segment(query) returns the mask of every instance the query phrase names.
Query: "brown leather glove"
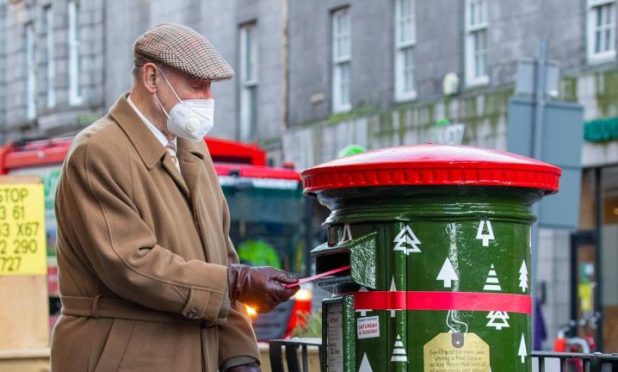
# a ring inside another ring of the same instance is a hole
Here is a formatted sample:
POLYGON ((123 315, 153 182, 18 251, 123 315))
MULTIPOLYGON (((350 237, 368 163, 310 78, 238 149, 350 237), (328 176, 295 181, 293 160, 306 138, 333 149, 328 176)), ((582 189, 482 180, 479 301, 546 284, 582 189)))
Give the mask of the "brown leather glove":
POLYGON ((261 368, 260 367, 257 363, 248 363, 250 364, 245 364, 231 367, 225 370, 225 372, 261 372, 261 368))
POLYGON ((285 288, 282 284, 293 284, 298 282, 298 279, 283 271, 275 269, 271 267, 252 267, 240 264, 231 264, 228 268, 228 284, 230 299, 233 305, 237 300, 255 308, 259 312, 268 312, 275 308, 278 304, 286 301, 297 292, 300 287, 285 288))

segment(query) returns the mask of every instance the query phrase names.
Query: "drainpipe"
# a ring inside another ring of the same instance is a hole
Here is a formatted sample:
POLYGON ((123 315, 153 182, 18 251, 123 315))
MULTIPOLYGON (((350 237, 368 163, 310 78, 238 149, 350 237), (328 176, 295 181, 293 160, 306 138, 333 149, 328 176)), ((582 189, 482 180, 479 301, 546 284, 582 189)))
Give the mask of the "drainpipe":
MULTIPOLYGON (((282 26, 283 24, 282 35, 283 40, 282 47, 282 65, 283 67, 282 72, 283 76, 282 83, 283 97, 282 102, 283 110, 282 114, 281 143, 283 143, 283 137, 289 127, 289 16, 288 12, 289 0, 282 0, 282 26)), ((282 159, 285 159, 285 150, 283 144, 281 144, 281 149, 282 159)))

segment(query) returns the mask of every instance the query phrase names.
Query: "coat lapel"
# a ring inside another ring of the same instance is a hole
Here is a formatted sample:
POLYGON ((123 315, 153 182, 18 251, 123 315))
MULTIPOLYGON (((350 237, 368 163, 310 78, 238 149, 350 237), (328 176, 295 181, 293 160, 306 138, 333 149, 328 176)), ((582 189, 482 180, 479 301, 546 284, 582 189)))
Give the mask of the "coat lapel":
POLYGON ((119 97, 108 113, 121 128, 134 146, 142 160, 148 169, 152 169, 161 159, 166 153, 165 148, 146 126, 135 111, 131 107, 127 100, 128 92, 119 97))
POLYGON ((182 138, 178 138, 178 156, 182 173, 190 194, 191 205, 202 244, 206 261, 211 262, 212 257, 212 253, 208 246, 208 238, 206 235, 209 230, 208 222, 208 207, 204 202, 205 193, 214 190, 212 185, 206 184, 207 178, 204 173, 205 169, 204 164, 205 151, 202 149, 205 147, 204 143, 194 142, 182 138))
MULTIPOLYGON (((204 170, 204 161, 205 153, 203 149, 204 143, 195 142, 182 138, 178 138, 177 141, 178 150, 177 154, 179 161, 181 170, 183 177, 192 199, 196 192, 204 192, 203 187, 205 186, 198 184, 201 178, 201 174, 204 170)), ((170 162, 170 166, 174 167, 173 163, 170 162)))
POLYGON ((182 176, 179 172, 170 156, 165 155, 162 160, 163 169, 164 168, 187 198, 191 197, 189 189, 182 176))
POLYGON ((168 156, 165 148, 146 126, 138 115, 129 104, 127 100, 128 93, 124 93, 116 102, 109 112, 110 116, 114 119, 125 133, 136 149, 142 160, 148 169, 152 169, 160 160, 163 167, 187 198, 190 198, 190 194, 189 189, 178 170, 175 166, 172 159, 168 156), (141 122, 141 126, 136 124, 141 122))

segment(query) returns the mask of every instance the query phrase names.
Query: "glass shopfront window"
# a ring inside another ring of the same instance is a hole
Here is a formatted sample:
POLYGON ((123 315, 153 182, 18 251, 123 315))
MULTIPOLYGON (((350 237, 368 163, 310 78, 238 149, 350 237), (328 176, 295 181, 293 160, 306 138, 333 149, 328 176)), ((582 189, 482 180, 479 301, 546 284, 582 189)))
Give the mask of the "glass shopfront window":
POLYGON ((579 327, 578 336, 583 337, 590 336, 595 338, 602 352, 611 353, 618 352, 618 281, 618 166, 587 169, 583 172, 579 230, 572 235, 571 288, 572 303, 571 318, 579 320, 590 320, 579 327))
POLYGON ((618 283, 618 166, 601 168, 600 187, 601 195, 600 218, 601 222, 600 233, 601 290, 601 306, 603 317, 603 343, 605 352, 618 352, 618 287, 615 283, 618 283))

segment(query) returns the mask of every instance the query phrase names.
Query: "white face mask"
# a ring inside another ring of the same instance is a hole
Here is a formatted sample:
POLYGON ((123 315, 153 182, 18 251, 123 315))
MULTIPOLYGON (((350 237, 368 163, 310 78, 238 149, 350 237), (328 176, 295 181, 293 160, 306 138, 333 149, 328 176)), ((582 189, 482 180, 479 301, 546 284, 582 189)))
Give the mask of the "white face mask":
POLYGON ((161 70, 162 75, 178 101, 172 108, 168 114, 161 103, 157 94, 155 95, 160 106, 167 117, 167 128, 169 132, 179 137, 197 141, 201 141, 206 134, 210 131, 213 126, 214 112, 214 99, 201 99, 181 100, 165 76, 161 70))

